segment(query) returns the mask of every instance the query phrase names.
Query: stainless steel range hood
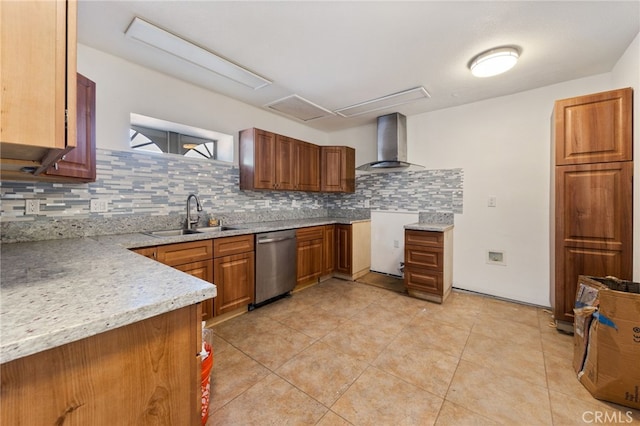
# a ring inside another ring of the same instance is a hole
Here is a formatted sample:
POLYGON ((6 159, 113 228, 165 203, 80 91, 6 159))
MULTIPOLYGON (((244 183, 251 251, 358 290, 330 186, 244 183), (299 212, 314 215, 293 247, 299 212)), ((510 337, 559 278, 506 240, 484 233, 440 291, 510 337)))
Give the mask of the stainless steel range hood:
POLYGON ((406 150, 407 144, 406 116, 399 113, 392 113, 377 118, 377 155, 378 161, 364 164, 356 168, 356 170, 373 172, 394 171, 401 171, 419 169, 423 169, 424 167, 407 162, 407 154, 406 150))

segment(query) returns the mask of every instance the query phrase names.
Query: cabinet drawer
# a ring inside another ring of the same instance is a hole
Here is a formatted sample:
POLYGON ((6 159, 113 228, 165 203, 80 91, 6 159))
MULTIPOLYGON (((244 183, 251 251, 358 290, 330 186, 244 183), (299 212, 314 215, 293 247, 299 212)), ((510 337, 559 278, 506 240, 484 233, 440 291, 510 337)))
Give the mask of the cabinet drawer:
POLYGON ((427 231, 405 230, 405 245, 414 245, 436 247, 443 247, 444 239, 444 233, 435 231, 427 231))
POLYGON ((324 239, 324 226, 315 226, 311 227, 301 228, 296 230, 296 234, 297 242, 310 241, 318 239, 324 239))
POLYGON ((443 273, 420 268, 405 268, 405 287, 409 290, 413 289, 418 291, 427 292, 439 295, 442 295, 443 285, 443 273))
POLYGON ((232 237, 227 237, 215 239, 213 242, 213 248, 214 258, 236 254, 254 251, 254 237, 253 233, 248 235, 244 235, 232 237))
POLYGON ((212 258, 212 240, 204 240, 202 241, 198 241, 158 246, 157 249, 157 260, 160 262, 170 266, 175 266, 198 261, 206 260, 212 258))
POLYGON ((405 265, 409 267, 415 267, 431 269, 441 272, 444 264, 443 255, 443 249, 430 249, 426 247, 406 245, 405 250, 405 265))

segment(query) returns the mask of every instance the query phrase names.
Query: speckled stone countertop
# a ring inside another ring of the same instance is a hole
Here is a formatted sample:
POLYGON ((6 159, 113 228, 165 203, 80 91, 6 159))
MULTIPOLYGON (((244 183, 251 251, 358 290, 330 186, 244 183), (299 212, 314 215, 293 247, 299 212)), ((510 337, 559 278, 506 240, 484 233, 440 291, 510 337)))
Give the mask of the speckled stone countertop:
POLYGON ((426 223, 415 223, 409 224, 404 226, 405 229, 414 230, 425 231, 429 231, 444 232, 448 230, 453 229, 454 225, 452 224, 427 223, 426 223))
POLYGON ((132 252, 127 249, 273 231, 331 224, 351 224, 371 220, 333 217, 276 221, 230 225, 239 229, 166 237, 158 237, 140 233, 133 233, 95 237, 2 244, 1 250, 0 311, 0 364, 91 336, 214 297, 217 293, 215 286, 177 270, 132 252))
POLYGON ((214 297, 217 293, 216 286, 110 243, 83 238, 8 244, 1 244, 0 304, 0 364, 142 320, 214 297))
POLYGON ((113 235, 94 237, 97 241, 116 244, 129 249, 184 242, 226 237, 232 236, 270 232, 287 229, 292 229, 330 224, 351 224, 359 222, 370 222, 370 219, 332 218, 312 218, 310 219, 301 219, 251 223, 246 223, 234 225, 228 225, 238 229, 222 231, 206 232, 192 234, 166 237, 154 236, 142 233, 136 233, 113 235))

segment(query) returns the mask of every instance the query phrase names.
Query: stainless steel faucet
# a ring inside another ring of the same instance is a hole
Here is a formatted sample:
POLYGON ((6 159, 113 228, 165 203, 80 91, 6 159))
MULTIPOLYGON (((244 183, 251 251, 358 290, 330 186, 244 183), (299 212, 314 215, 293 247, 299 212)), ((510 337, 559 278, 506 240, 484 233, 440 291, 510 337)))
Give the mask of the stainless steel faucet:
POLYGON ((193 197, 196 201, 197 210, 198 212, 202 211, 202 207, 201 203, 199 199, 195 194, 192 193, 188 195, 187 202, 187 209, 186 228, 190 230, 198 223, 199 219, 199 215, 195 215, 195 219, 192 219, 191 212, 191 200, 193 197))

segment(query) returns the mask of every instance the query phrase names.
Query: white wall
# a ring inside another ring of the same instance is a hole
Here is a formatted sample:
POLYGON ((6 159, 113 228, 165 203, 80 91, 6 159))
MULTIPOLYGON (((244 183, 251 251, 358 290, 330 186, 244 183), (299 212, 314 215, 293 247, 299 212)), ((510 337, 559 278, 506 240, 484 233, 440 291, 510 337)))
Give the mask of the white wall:
POLYGON ((634 180, 634 255, 633 276, 635 282, 640 282, 640 34, 638 34, 614 68, 612 72, 612 82, 615 87, 633 87, 634 91, 634 180))
POLYGON ((96 140, 98 148, 121 150, 129 150, 129 133, 130 113, 136 113, 152 117, 233 135, 236 141, 240 130, 252 127, 257 127, 294 137, 321 145, 327 145, 327 134, 297 122, 210 91, 138 65, 78 43, 78 72, 96 82, 97 97, 96 140))
POLYGON ((446 168, 461 167, 464 171, 464 195, 463 214, 455 216, 454 241, 454 286, 549 307, 549 244, 551 141, 550 119, 554 100, 610 89, 610 77, 606 74, 547 87, 412 117, 408 122, 410 159, 431 168, 446 168), (487 250, 505 251, 506 266, 486 263, 487 250), (497 207, 488 207, 488 197, 496 197, 497 207))
MULTIPOLYGON (((552 107, 555 100, 624 87, 635 87, 634 122, 635 153, 640 152, 640 104, 640 43, 638 35, 612 72, 520 93, 420 115, 408 117, 408 160, 431 168, 464 168, 464 213, 455 217, 454 242, 454 286, 549 307, 549 225, 551 148, 550 143, 552 107), (486 264, 487 249, 506 251, 506 266, 486 264), (487 206, 489 196, 497 197, 497 206, 493 208, 487 206)), ((375 126, 362 127, 330 134, 330 143, 344 142, 360 150, 358 164, 375 158, 375 126)), ((640 159, 635 163, 634 278, 638 282, 640 274, 640 159)))

